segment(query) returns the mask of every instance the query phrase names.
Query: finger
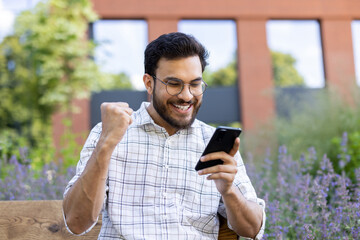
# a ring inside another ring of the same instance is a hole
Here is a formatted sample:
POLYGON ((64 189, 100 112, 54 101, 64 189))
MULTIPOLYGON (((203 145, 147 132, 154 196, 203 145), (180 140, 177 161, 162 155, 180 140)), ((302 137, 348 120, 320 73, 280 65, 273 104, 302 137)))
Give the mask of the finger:
POLYGON ((133 122, 133 119, 130 114, 129 119, 128 125, 129 124, 130 126, 133 122))
POLYGON ((230 150, 229 155, 234 156, 236 156, 234 155, 238 152, 240 145, 240 139, 241 138, 237 137, 234 142, 233 148, 230 150))
POLYGON ((123 111, 127 113, 128 115, 132 115, 133 111, 133 109, 129 107, 127 103, 110 103, 104 102, 101 106, 101 108, 107 111, 113 112, 112 111, 119 113, 123 111))
POLYGON ((129 107, 128 103, 124 102, 103 102, 100 107, 101 107, 101 109, 103 108, 110 109, 119 107, 124 108, 129 108, 129 107))
POLYGON ((126 102, 116 102, 112 103, 118 108, 120 108, 124 110, 124 111, 130 115, 132 115, 133 111, 133 109, 128 106, 130 105, 126 102))
POLYGON ((103 102, 100 106, 100 108, 102 111, 108 108, 109 108, 110 104, 109 102, 103 102))
POLYGON ((214 180, 219 179, 224 180, 229 182, 233 182, 235 178, 235 175, 230 173, 226 173, 220 172, 222 173, 215 173, 208 176, 207 177, 208 180, 214 180))
POLYGON ((129 115, 132 115, 133 111, 134 110, 128 107, 125 108, 124 106, 123 110, 129 115))
POLYGON ((230 165, 217 165, 215 166, 203 169, 199 171, 198 172, 199 175, 204 175, 217 173, 224 172, 222 173, 227 173, 236 174, 237 172, 238 171, 236 166, 230 165))
POLYGON ((200 161, 204 162, 214 160, 219 159, 223 160, 224 164, 236 164, 236 163, 232 156, 228 154, 225 152, 213 152, 215 153, 210 153, 206 155, 201 157, 200 160, 200 161))
POLYGON ((129 104, 126 102, 113 102, 113 104, 115 104, 117 106, 125 108, 129 108, 129 104))
POLYGON ((124 120, 125 121, 129 123, 130 125, 132 122, 132 117, 131 117, 133 110, 129 108, 115 107, 113 112, 115 113, 115 116, 121 116, 124 120))

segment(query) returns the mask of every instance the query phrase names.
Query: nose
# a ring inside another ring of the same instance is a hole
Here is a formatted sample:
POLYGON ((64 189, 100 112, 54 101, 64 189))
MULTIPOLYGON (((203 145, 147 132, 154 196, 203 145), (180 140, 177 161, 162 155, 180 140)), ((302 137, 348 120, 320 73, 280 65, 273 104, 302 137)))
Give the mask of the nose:
POLYGON ((192 93, 190 91, 190 85, 188 84, 184 84, 183 90, 182 90, 180 94, 176 95, 179 96, 177 97, 185 101, 186 102, 190 101, 193 97, 192 93))

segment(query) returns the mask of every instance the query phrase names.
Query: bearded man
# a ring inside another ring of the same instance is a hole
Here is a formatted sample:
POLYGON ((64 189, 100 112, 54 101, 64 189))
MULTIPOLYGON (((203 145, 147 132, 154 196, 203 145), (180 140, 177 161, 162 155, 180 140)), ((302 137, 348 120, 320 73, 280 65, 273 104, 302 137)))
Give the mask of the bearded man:
POLYGON ((207 51, 194 37, 178 32, 162 35, 148 45, 145 51, 145 71, 143 82, 151 99, 150 103, 144 102, 135 113, 125 102, 102 103, 101 108, 101 122, 92 129, 81 153, 76 174, 67 186, 64 194, 63 209, 64 219, 69 231, 75 234, 85 234, 96 224, 100 212, 102 212, 102 226, 97 239, 217 239, 219 231, 218 213, 226 218, 230 227, 241 237, 261 239, 264 230, 265 222, 264 201, 258 198, 248 177, 239 152, 240 138, 236 139, 230 153, 216 152, 200 157, 215 129, 195 118, 202 102, 202 97, 207 85, 201 76, 207 64, 207 51), (220 159, 225 163, 197 171, 193 168, 201 157, 201 161, 220 159))

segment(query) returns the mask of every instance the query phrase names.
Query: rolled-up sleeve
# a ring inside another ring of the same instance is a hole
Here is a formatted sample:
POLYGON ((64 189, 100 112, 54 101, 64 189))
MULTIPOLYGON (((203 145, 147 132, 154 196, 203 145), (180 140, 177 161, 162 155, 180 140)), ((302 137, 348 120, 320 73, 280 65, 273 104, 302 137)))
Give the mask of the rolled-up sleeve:
MULTIPOLYGON (((81 152, 80 153, 80 159, 76 167, 76 172, 74 176, 69 182, 65 188, 63 196, 65 199, 65 197, 71 188, 74 184, 79 178, 83 172, 95 148, 100 136, 101 132, 101 123, 99 123, 92 129, 87 139, 81 152)), ((65 225, 67 229, 71 234, 76 235, 83 235, 90 231, 96 224, 98 220, 98 217, 97 219, 92 226, 90 226, 87 230, 82 233, 78 234, 73 233, 69 228, 66 222, 64 211, 63 212, 63 216, 65 225)), ((107 194, 105 194, 104 196, 103 209, 105 206, 107 198, 107 194)), ((108 183, 106 186, 105 193, 109 192, 108 191, 108 183)))
MULTIPOLYGON (((262 208, 263 214, 262 224, 260 230, 257 235, 255 239, 261 239, 263 236, 265 228, 266 215, 265 212, 265 201, 262 199, 258 198, 254 188, 246 172, 246 169, 240 154, 239 151, 235 156, 235 160, 237 161, 237 165, 238 171, 235 177, 235 179, 233 183, 240 191, 247 200, 258 204, 262 208)), ((226 211, 224 203, 221 200, 219 207, 219 214, 226 218, 226 211)), ((233 229, 228 221, 227 223, 230 229, 233 229)))

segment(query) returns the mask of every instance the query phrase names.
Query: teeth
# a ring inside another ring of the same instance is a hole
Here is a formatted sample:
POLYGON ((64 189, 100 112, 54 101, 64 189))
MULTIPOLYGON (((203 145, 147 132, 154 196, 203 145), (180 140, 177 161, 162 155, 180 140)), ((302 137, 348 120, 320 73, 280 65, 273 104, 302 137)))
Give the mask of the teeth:
POLYGON ((181 105, 176 105, 174 104, 175 107, 181 109, 179 110, 184 110, 184 111, 190 108, 190 105, 183 106, 181 105))

